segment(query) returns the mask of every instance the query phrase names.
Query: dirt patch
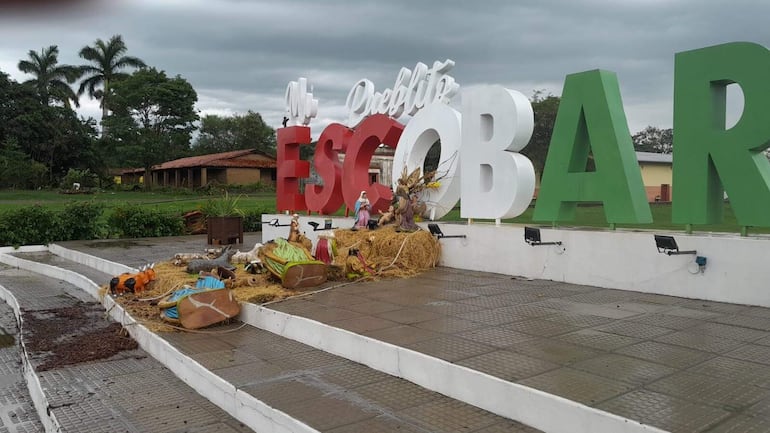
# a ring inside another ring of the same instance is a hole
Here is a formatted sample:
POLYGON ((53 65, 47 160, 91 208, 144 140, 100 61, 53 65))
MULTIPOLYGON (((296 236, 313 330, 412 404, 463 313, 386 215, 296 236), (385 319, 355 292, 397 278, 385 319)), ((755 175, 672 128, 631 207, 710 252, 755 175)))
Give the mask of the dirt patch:
POLYGON ((23 311, 25 333, 23 337, 27 348, 33 357, 38 371, 44 371, 75 364, 112 357, 122 351, 135 349, 139 346, 125 331, 121 325, 106 319, 103 307, 96 303, 79 303, 74 306, 43 310, 23 311))

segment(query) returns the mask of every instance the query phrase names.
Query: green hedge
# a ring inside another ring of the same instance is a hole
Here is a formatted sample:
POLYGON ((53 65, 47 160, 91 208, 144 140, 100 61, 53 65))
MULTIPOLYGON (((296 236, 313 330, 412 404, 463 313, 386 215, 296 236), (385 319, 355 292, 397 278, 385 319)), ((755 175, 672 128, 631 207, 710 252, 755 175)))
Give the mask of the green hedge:
POLYGON ((7 211, 0 214, 0 244, 6 246, 11 245, 15 246, 24 245, 46 244, 56 241, 79 239, 92 239, 103 237, 106 231, 100 217, 104 209, 103 205, 87 202, 78 202, 67 205, 63 210, 56 211, 47 209, 39 205, 7 211))
MULTIPOLYGON (((46 244, 58 241, 112 238, 128 238, 178 236, 187 233, 182 215, 151 209, 147 209, 127 204, 118 206, 109 211, 105 218, 105 205, 89 202, 75 202, 66 206, 63 210, 51 210, 38 205, 7 211, 0 213, 0 246, 11 246, 46 244)), ((243 216, 244 220, 244 232, 262 231, 261 219, 266 210, 258 209, 245 212, 243 216)))
POLYGON ((111 236, 126 238, 177 236, 185 233, 185 228, 183 219, 180 215, 132 206, 127 205, 114 208, 107 220, 111 236))

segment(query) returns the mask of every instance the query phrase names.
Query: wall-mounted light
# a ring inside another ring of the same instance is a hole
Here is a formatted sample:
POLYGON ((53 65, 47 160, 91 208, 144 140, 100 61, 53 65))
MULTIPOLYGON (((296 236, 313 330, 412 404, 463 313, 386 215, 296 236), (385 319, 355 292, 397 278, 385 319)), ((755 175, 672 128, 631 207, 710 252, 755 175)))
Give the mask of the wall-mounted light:
POLYGON ((267 222, 264 222, 263 220, 262 224, 266 224, 271 226, 278 227, 288 226, 291 224, 280 224, 278 218, 275 218, 267 222))
POLYGON ((321 229, 320 227, 319 229, 320 223, 313 221, 308 222, 308 223, 312 228, 313 226, 313 231, 319 231, 337 229, 334 227, 332 227, 332 220, 328 219, 324 221, 324 225, 321 229))
POLYGON ((655 240, 657 249, 659 253, 670 255, 668 256, 674 255, 697 254, 696 250, 679 251, 679 248, 673 236, 661 235, 654 235, 655 240))
POLYGON ((442 231, 438 225, 439 224, 431 223, 427 225, 431 234, 437 237, 437 239, 448 238, 465 238, 468 236, 464 235, 445 235, 442 231))
POLYGON ((541 240, 540 229, 532 227, 525 227, 524 232, 524 237, 526 243, 532 246, 551 245, 562 245, 562 241, 542 242, 541 240))

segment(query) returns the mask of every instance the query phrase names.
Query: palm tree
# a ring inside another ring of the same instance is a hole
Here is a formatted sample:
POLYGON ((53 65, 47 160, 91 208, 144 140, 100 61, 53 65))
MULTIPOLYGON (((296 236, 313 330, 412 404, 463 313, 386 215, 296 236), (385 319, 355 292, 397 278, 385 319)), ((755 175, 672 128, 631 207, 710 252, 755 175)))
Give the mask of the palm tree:
POLYGON ((146 66, 144 62, 138 58, 130 56, 123 56, 127 49, 121 35, 113 35, 107 43, 100 39, 96 40, 94 46, 84 46, 79 53, 80 57, 91 62, 91 64, 79 67, 84 77, 77 94, 82 95, 87 88, 90 98, 99 99, 102 110, 103 120, 107 116, 109 108, 107 101, 109 97, 110 84, 116 80, 127 75, 119 70, 129 67, 140 68, 146 66), (99 85, 103 88, 98 89, 99 85))
POLYGON ((65 106, 70 107, 70 101, 74 102, 75 106, 79 107, 78 97, 72 89, 69 84, 75 82, 80 76, 80 68, 68 65, 58 65, 58 49, 57 45, 52 45, 37 52, 31 49, 28 54, 28 60, 22 60, 18 63, 18 67, 21 72, 33 75, 32 79, 25 81, 25 83, 34 86, 45 105, 53 101, 61 101, 65 106))

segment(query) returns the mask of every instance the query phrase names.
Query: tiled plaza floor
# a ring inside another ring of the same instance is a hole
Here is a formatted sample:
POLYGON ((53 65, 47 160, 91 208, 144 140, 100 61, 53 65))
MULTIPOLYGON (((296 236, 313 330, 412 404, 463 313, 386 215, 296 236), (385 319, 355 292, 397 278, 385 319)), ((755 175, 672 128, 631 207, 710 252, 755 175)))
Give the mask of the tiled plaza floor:
MULTIPOLYGON (((272 304, 268 307, 319 321, 414 350, 673 432, 751 432, 770 431, 770 309, 538 280, 445 268, 439 268, 411 279, 352 284, 313 295, 272 304)), ((164 240, 138 240, 133 247, 68 243, 64 246, 135 266, 149 260, 171 257, 173 250, 205 247, 205 236, 164 240), (151 243, 142 255, 134 247, 144 242, 151 243)), ((248 248, 256 241, 253 236, 245 239, 248 248)))

